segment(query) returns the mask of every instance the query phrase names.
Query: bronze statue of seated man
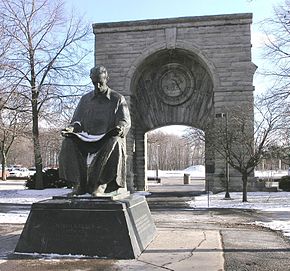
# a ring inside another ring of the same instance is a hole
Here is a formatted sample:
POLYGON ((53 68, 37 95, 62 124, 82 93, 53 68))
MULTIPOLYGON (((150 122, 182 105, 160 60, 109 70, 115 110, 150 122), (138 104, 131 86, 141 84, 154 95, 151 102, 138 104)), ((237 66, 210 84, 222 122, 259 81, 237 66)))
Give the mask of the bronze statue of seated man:
POLYGON ((82 96, 78 105, 75 111, 69 127, 63 130, 64 139, 59 157, 59 166, 60 178, 67 180, 73 183, 73 195, 80 195, 88 193, 95 196, 105 193, 116 191, 120 188, 126 188, 126 136, 130 128, 131 123, 129 110, 125 98, 120 94, 107 86, 108 76, 108 72, 104 66, 91 68, 90 76, 94 86, 94 90, 82 96))

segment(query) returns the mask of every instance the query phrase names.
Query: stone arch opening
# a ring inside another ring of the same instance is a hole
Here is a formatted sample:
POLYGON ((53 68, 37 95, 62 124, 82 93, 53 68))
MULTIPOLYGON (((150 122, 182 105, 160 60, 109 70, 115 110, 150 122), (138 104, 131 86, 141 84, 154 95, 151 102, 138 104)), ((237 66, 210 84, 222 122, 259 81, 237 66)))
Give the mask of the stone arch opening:
POLYGON ((137 68, 133 77, 131 87, 132 97, 135 106, 133 110, 136 115, 136 121, 146 132, 153 129, 167 125, 178 124, 192 126, 202 129, 213 110, 213 83, 207 68, 198 58, 197 56, 190 52, 182 49, 174 49, 168 50, 164 49, 157 52, 146 58, 141 65, 137 68))
POLYGON ((200 139, 199 135, 203 133, 202 131, 196 128, 182 125, 170 125, 150 130, 147 134, 147 148, 148 152, 147 163, 147 171, 150 171, 148 177, 156 177, 156 170, 166 171, 181 171, 192 166, 205 165, 204 151, 205 147, 204 141, 200 139))
POLYGON ((184 125, 204 130, 212 116, 214 111, 214 85, 208 68, 205 64, 197 55, 190 51, 179 48, 173 49, 163 49, 149 55, 136 69, 131 82, 131 107, 133 119, 133 131, 135 140, 134 179, 134 183, 137 190, 142 190, 146 189, 147 149, 147 132, 163 126, 172 125, 184 125))

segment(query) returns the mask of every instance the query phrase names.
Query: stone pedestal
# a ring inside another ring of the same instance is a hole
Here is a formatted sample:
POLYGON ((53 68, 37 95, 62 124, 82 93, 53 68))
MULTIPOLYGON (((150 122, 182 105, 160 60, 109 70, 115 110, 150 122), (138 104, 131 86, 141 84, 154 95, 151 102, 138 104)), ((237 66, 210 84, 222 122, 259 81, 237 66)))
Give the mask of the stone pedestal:
POLYGON ((154 238, 156 231, 145 197, 132 195, 123 199, 115 200, 103 198, 91 197, 85 198, 79 197, 71 198, 59 197, 52 199, 39 202, 33 204, 28 218, 15 250, 15 252, 24 253, 41 253, 45 254, 50 253, 65 255, 84 255, 115 259, 132 259, 138 257, 147 246, 154 238))

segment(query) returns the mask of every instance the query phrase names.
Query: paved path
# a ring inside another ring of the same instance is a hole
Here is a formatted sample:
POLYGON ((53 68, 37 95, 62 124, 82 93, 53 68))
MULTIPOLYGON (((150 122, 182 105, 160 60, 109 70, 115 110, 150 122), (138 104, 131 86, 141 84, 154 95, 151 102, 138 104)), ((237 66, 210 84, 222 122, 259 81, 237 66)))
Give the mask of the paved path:
POLYGON ((200 230, 198 229, 190 230, 177 227, 175 228, 159 228, 158 235, 155 239, 149 246, 144 253, 140 256, 138 260, 159 268, 158 270, 178 270, 182 271, 193 270, 223 270, 224 263, 221 240, 219 232, 215 230, 200 230))

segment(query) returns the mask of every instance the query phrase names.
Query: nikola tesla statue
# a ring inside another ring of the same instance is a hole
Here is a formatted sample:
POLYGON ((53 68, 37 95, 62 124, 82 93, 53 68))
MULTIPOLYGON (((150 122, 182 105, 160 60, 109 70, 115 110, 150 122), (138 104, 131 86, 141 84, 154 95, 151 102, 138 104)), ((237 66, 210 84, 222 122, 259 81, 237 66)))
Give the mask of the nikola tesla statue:
POLYGON ((99 66, 91 69, 90 76, 95 89, 82 97, 75 111, 69 127, 63 130, 64 139, 59 157, 59 166, 60 178, 69 181, 73 183, 73 195, 80 195, 88 193, 94 196, 115 191, 126 186, 126 142, 125 138, 131 125, 129 110, 125 99, 122 95, 111 89, 107 86, 108 76, 108 72, 104 66, 99 66))

